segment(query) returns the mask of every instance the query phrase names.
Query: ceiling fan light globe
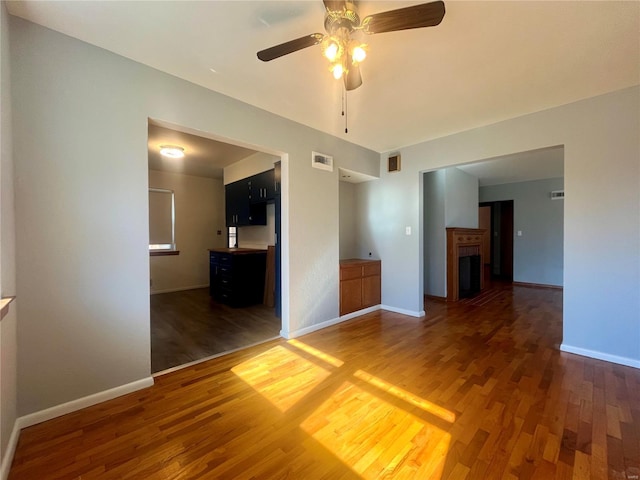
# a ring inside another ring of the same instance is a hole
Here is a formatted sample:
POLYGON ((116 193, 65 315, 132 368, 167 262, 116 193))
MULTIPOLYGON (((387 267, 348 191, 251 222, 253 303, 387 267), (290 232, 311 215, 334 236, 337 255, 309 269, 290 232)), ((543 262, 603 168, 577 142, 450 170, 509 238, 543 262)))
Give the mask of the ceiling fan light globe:
POLYGON ((341 78, 344 72, 344 70, 341 64, 336 64, 332 66, 331 70, 334 77, 337 80, 341 78))
POLYGON ((330 61, 333 61, 338 57, 339 47, 337 43, 333 41, 330 41, 324 50, 324 54, 326 58, 330 61))
POLYGON ((352 54, 352 58, 354 62, 359 63, 365 60, 367 54, 365 49, 363 45, 358 45, 353 49, 352 54))

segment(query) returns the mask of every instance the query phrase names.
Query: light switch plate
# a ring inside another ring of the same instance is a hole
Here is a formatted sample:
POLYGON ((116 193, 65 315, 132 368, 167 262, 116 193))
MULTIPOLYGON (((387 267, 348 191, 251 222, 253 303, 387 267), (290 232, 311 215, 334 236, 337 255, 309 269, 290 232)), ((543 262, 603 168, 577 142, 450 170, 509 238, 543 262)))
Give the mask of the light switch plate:
POLYGON ((405 233, 407 236, 411 235, 411 228, 410 226, 406 226, 405 229, 405 233))

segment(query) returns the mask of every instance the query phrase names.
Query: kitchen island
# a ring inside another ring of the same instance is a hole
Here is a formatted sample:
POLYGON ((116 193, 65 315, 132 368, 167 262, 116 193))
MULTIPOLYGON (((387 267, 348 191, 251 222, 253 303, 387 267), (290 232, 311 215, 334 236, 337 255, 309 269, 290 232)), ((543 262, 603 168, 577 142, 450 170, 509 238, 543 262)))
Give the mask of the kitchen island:
POLYGON ((217 248, 209 250, 210 260, 210 296, 216 301, 234 307, 243 307, 263 302, 267 250, 246 248, 217 248))

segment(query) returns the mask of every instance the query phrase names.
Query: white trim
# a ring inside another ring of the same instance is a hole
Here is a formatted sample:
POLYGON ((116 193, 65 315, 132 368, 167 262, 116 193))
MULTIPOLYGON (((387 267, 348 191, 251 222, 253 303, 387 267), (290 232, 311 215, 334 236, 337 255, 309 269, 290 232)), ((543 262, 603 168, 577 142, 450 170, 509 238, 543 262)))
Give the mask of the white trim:
POLYGON ((183 287, 169 289, 159 290, 154 290, 150 291, 150 295, 165 293, 169 293, 190 290, 204 288, 209 288, 209 284, 204 284, 206 285, 199 285, 183 287))
POLYGON ((574 354, 596 359, 631 367, 636 368, 640 368, 640 360, 635 360, 630 358, 613 355, 597 351, 567 345, 563 343, 559 346, 561 351, 574 354))
POLYGON ((24 416, 18 418, 17 422, 20 429, 26 428, 51 419, 106 401, 155 385, 153 377, 147 377, 142 379, 107 390, 90 395, 24 416))
POLYGON ((28 427, 74 412, 78 410, 134 392, 154 385, 154 381, 153 377, 147 377, 136 381, 94 394, 84 397, 20 417, 16 419, 7 447, 5 454, 2 459, 2 463, 0 471, 0 480, 7 480, 21 430, 28 427))
POLYGON ((0 471, 0 480, 6 480, 8 477, 17 445, 20 433, 21 428, 20 428, 18 420, 15 420, 13 428, 6 449, 4 456, 2 458, 2 463, 0 471))
POLYGON ((326 328, 360 316, 369 313, 382 309, 380 305, 370 307, 344 315, 340 317, 328 320, 311 326, 288 332, 281 330, 280 335, 287 339, 295 338, 326 328))
POLYGON ((397 313, 414 317, 424 317, 426 314, 424 310, 420 311, 414 311, 398 308, 385 305, 381 305, 381 309, 396 313, 397 313))

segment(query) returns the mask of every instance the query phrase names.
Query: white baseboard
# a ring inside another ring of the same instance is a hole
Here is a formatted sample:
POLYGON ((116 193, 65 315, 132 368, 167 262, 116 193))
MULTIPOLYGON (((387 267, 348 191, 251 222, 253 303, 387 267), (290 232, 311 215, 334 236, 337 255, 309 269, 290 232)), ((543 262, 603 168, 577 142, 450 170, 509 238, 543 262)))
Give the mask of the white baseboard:
POLYGON ((23 429, 96 404, 152 386, 155 383, 153 377, 147 377, 136 381, 94 394, 84 397, 20 417, 16 419, 5 455, 2 460, 2 466, 0 472, 0 480, 6 480, 12 463, 20 432, 23 429))
POLYGON ((199 285, 183 287, 167 289, 159 290, 154 290, 150 291, 150 295, 166 293, 170 293, 189 290, 204 288, 208 288, 210 284, 207 284, 203 285, 199 285))
POLYGON ((613 355, 597 351, 567 345, 563 343, 560 347, 560 350, 565 352, 605 361, 618 364, 636 368, 640 368, 640 360, 635 360, 630 358, 613 355))
POLYGON ((381 305, 381 309, 384 310, 405 315, 416 317, 424 317, 426 314, 424 310, 420 311, 414 311, 398 308, 385 305, 381 305))
POLYGON ((14 424, 6 450, 4 455, 2 458, 2 464, 0 468, 0 480, 7 480, 10 470, 17 445, 20 432, 20 428, 17 421, 14 424))
POLYGON ((381 306, 380 305, 376 305, 332 319, 311 326, 288 332, 281 330, 280 335, 287 339, 291 339, 299 337, 343 322, 365 314, 380 310, 381 306))
POLYGON ((84 397, 18 418, 16 422, 21 429, 88 407, 151 386, 155 383, 153 377, 147 377, 142 379, 104 391, 84 397))

